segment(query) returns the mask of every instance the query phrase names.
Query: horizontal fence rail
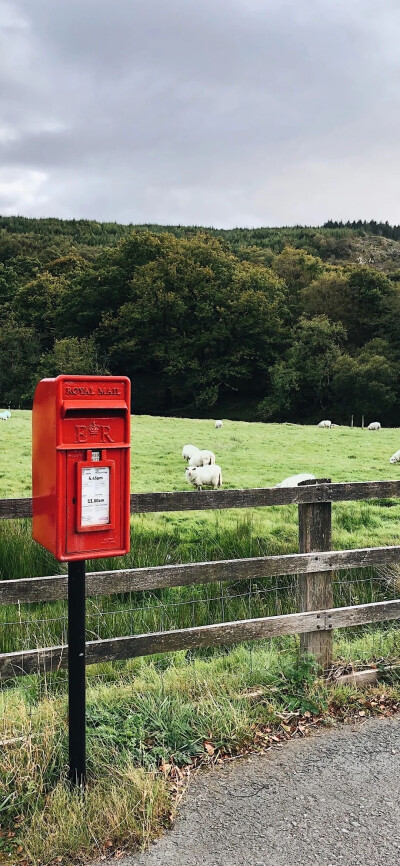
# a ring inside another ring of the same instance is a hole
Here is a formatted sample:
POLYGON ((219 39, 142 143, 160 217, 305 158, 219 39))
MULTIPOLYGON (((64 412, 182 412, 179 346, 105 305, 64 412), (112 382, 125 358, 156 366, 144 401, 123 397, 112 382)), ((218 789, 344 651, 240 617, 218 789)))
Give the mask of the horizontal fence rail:
MULTIPOLYGON (((148 591, 194 584, 267 578, 285 575, 329 572, 335 569, 352 569, 383 564, 400 564, 400 546, 367 548, 271 556, 230 560, 220 560, 196 563, 93 572, 86 572, 86 596, 107 595, 127 592, 148 591)), ((50 576, 0 581, 0 604, 17 604, 59 600, 67 598, 67 575, 50 576)))
MULTIPOLYGON (((400 480, 382 481, 351 482, 339 483, 326 483, 289 488, 264 488, 212 490, 204 491, 187 491, 131 494, 131 513, 150 513, 176 511, 259 507, 296 504, 348 501, 356 501, 366 499, 400 497, 400 480)), ((32 516, 32 499, 28 498, 0 500, 0 519, 28 518, 32 516)))
MULTIPOLYGON (((396 600, 333 609, 260 618, 202 626, 191 628, 86 642, 86 665, 125 660, 140 656, 232 644, 249 640, 274 638, 279 636, 301 634, 379 622, 392 619, 400 619, 400 600, 396 600)), ((67 668, 68 664, 68 647, 65 645, 12 653, 0 654, 0 680, 36 673, 44 674, 67 668)))
MULTIPOLYGON (((249 619, 93 641, 87 642, 87 664, 128 659, 139 656, 237 643, 242 641, 300 634, 300 650, 314 654, 320 670, 329 669, 332 659, 332 633, 334 629, 400 619, 400 600, 369 603, 333 609, 332 574, 334 570, 400 564, 400 546, 374 547, 349 550, 331 550, 331 503, 400 497, 400 480, 335 483, 322 479, 294 488, 260 488, 240 490, 192 491, 130 494, 131 514, 146 513, 274 506, 298 504, 300 553, 261 557, 91 572, 86 575, 86 597, 131 592, 150 591, 172 587, 293 575, 299 575, 298 613, 249 619)), ((48 602, 68 598, 67 574, 0 581, 0 605, 48 602)), ((68 646, 55 646, 0 654, 0 680, 27 674, 51 672, 68 666, 68 646)), ((32 499, 0 499, 0 519, 30 518, 32 514, 32 499)))

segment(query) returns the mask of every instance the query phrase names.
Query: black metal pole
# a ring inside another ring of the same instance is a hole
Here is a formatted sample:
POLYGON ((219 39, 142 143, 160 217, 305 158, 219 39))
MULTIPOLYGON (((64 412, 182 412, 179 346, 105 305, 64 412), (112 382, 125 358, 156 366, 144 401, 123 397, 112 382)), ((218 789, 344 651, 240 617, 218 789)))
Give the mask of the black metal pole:
POLYGON ((85 561, 68 561, 68 670, 69 692, 69 777, 72 784, 80 787, 84 786, 86 778, 86 721, 85 698, 86 683, 85 678, 85 561))

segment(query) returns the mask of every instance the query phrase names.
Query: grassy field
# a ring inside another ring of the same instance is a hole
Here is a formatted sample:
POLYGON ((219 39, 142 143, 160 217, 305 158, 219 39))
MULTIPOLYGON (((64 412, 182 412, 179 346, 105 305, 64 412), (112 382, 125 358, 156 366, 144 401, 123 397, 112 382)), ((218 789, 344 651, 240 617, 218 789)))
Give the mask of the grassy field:
MULTIPOLYGON (((400 464, 389 465, 389 458, 400 446, 400 429, 394 428, 373 432, 356 428, 340 427, 330 431, 311 426, 284 424, 270 424, 224 421, 223 429, 215 430, 213 421, 205 420, 141 416, 132 416, 132 453, 131 492, 175 490, 187 489, 181 455, 182 445, 189 443, 213 450, 223 470, 224 487, 233 488, 272 486, 287 476, 299 472, 308 471, 319 477, 330 477, 337 482, 355 480, 382 480, 400 477, 400 464)), ((1 498, 29 496, 31 491, 31 411, 13 411, 12 418, 7 422, 0 422, 0 494, 1 498)))
MULTIPOLYGON (((184 474, 184 462, 181 457, 182 446, 188 442, 213 450, 223 472, 223 487, 238 488, 272 486, 285 477, 300 472, 311 472, 318 477, 330 477, 333 482, 394 479, 400 476, 400 464, 389 465, 389 458, 400 446, 400 430, 392 428, 375 432, 354 428, 339 427, 331 431, 309 426, 269 424, 225 421, 222 430, 215 430, 213 421, 143 416, 132 416, 131 492, 189 490, 184 474)), ((390 508, 381 503, 352 503, 334 507, 334 544, 339 547, 396 543, 400 505, 393 501, 390 508)), ((31 495, 31 412, 15 411, 8 422, 0 422, 0 498, 31 495)), ((139 525, 158 532, 178 530, 181 543, 185 538, 196 545, 196 538, 205 528, 209 534, 215 524, 234 527, 242 519, 250 519, 243 511, 230 510, 222 512, 194 512, 180 514, 150 515, 140 519, 139 525)), ((295 519, 296 508, 286 507, 258 510, 257 525, 273 545, 281 540, 290 545, 296 543, 295 519)))
MULTIPOLYGON (((225 421, 222 430, 215 430, 213 421, 133 416, 132 423, 132 491, 189 489, 184 476, 184 462, 181 457, 182 445, 189 441, 214 450, 223 468, 224 486, 236 487, 269 486, 286 476, 304 470, 336 481, 392 478, 398 476, 400 464, 389 465, 389 457, 397 448, 399 431, 392 429, 375 433, 355 428, 337 428, 331 431, 306 426, 257 424, 225 421)), ((124 558, 88 562, 88 569, 150 566, 168 563, 289 553, 297 550, 297 509, 294 505, 269 508, 133 516, 131 553, 124 558)), ((284 577, 265 582, 199 586, 153 592, 89 599, 87 624, 89 638, 106 637, 234 619, 295 611, 294 578, 284 577)), ((333 545, 339 549, 399 543, 400 502, 392 499, 361 503, 338 503, 333 510, 333 545)), ((0 652, 65 641, 66 613, 64 602, 0 610, 0 652)), ((30 521, 0 522, 0 579, 7 579, 49 574, 66 569, 31 539, 30 521)), ((30 412, 20 411, 1 424, 0 475, 2 496, 30 495, 30 412)), ((396 590, 377 579, 372 569, 339 575, 335 583, 335 604, 386 599, 396 590)))
MULTIPOLYGON (((114 848, 146 844, 168 822, 171 808, 170 790, 159 767, 183 767, 204 752, 204 742, 212 741, 212 748, 228 754, 247 748, 260 728, 279 730, 282 712, 303 712, 329 717, 333 706, 357 703, 351 692, 321 685, 310 666, 300 665, 297 638, 286 638, 224 650, 178 653, 113 665, 92 666, 88 671, 88 738, 89 784, 84 806, 66 787, 66 674, 61 671, 45 679, 31 676, 4 685, 0 693, 0 733, 9 744, 0 758, 0 849, 8 863, 24 858, 34 863, 48 862, 56 857, 83 859, 114 848), (247 698, 254 688, 261 697, 255 703, 247 698)), ((132 492, 190 489, 185 481, 181 447, 188 442, 214 450, 223 471, 224 488, 272 486, 289 474, 306 471, 337 481, 399 478, 400 464, 389 465, 390 456, 400 445, 400 431, 393 429, 375 433, 341 427, 330 431, 287 424, 271 425, 225 421, 222 430, 215 430, 212 421, 135 416, 132 420, 132 492)), ((133 516, 131 552, 125 559, 88 562, 88 568, 130 567, 295 552, 297 548, 297 507, 289 506, 275 508, 133 516)), ((296 578, 284 577, 271 580, 188 587, 87 600, 87 639, 294 611, 296 607, 296 578)), ((395 499, 339 504, 333 506, 333 545, 340 548, 399 543, 400 504, 395 499)), ((0 608, 0 652, 53 644, 66 640, 66 608, 63 602, 0 608)), ((30 496, 31 413, 22 410, 0 425, 0 498, 30 496)), ((31 539, 31 521, 0 521, 0 579, 50 574, 66 569, 31 539)), ((342 664, 397 661, 400 655, 400 632, 388 625, 384 628, 343 631, 335 634, 335 656, 342 664)), ((340 572, 334 582, 335 604, 365 602, 398 596, 399 587, 372 570, 340 572)), ((396 699, 400 699, 400 690, 393 686, 396 699)))
MULTIPOLYGON (((337 428, 331 431, 308 426, 255 424, 225 421, 222 430, 215 430, 213 421, 137 416, 132 417, 132 491, 144 491, 188 489, 180 450, 187 441, 213 449, 223 469, 224 486, 237 487, 268 486, 297 471, 311 471, 318 477, 331 477, 333 481, 381 479, 398 477, 400 464, 389 465, 389 456, 397 449, 400 432, 394 429, 371 432, 355 428, 337 428)), ((139 515, 133 516, 131 553, 125 558, 88 561, 88 569, 149 566, 169 563, 290 553, 297 550, 297 507, 283 506, 275 508, 139 515)), ((153 592, 90 599, 88 603, 88 635, 93 638, 157 630, 295 610, 294 578, 284 577, 265 582, 199 586, 153 592)), ((333 507, 333 545, 339 549, 399 543, 400 500, 379 500, 370 502, 338 503, 333 507)), ((0 651, 9 651, 65 641, 66 613, 64 602, 1 610, 0 651)), ((66 569, 31 539, 31 521, 0 522, 0 580, 56 573, 66 569)), ((30 495, 31 412, 19 411, 0 425, 0 476, 2 497, 30 495)), ((340 574, 335 584, 335 604, 380 600, 398 590, 376 579, 376 573, 369 569, 359 573, 340 574)))

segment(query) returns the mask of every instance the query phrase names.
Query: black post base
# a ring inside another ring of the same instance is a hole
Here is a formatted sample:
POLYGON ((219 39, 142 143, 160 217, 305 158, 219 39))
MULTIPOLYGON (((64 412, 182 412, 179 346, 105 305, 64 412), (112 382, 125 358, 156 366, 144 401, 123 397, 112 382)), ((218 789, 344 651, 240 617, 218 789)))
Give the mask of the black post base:
POLYGON ((83 788, 86 780, 86 719, 85 696, 86 687, 85 666, 85 561, 68 561, 68 673, 69 695, 69 778, 72 785, 83 788))

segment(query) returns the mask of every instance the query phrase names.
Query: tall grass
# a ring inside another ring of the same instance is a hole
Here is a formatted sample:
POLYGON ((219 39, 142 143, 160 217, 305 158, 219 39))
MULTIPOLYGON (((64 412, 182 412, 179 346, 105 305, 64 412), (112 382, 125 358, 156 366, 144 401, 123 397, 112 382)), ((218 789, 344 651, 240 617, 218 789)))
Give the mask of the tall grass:
MULTIPOLYGON (((339 691, 315 677, 312 661, 300 662, 296 638, 282 638, 275 641, 239 646, 228 652, 221 650, 207 658, 181 652, 158 658, 130 660, 115 678, 89 678, 87 701, 88 758, 88 787, 84 798, 67 787, 66 697, 64 689, 36 693, 32 683, 40 677, 27 677, 16 687, 12 685, 0 695, 0 725, 5 734, 0 757, 0 805, 2 829, 7 842, 9 827, 17 834, 8 842, 9 862, 16 862, 22 856, 37 865, 61 857, 67 862, 88 859, 114 847, 146 845, 168 823, 171 810, 170 795, 159 768, 182 767, 205 755, 205 745, 226 755, 236 754, 251 745, 257 732, 280 732, 284 713, 330 718, 330 707, 340 699, 343 714, 347 705, 357 707, 355 691, 339 691)), ((378 688, 399 701, 400 687, 381 684, 378 688)))

